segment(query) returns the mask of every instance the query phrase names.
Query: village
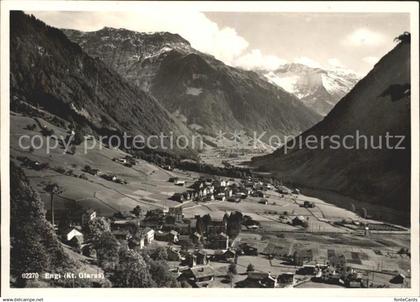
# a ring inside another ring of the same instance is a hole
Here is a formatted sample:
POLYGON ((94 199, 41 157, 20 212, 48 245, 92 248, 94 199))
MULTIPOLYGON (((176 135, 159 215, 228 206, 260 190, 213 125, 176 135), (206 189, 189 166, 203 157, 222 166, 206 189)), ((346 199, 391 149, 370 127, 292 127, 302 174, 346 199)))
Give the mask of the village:
MULTIPOLYGON (((300 202, 300 191, 296 188, 290 189, 284 185, 274 185, 270 182, 252 178, 240 179, 201 176, 188 185, 186 180, 179 177, 169 177, 168 182, 182 190, 173 194, 169 199, 179 204, 170 207, 145 210, 140 206, 136 206, 130 211, 120 211, 106 218, 110 225, 112 233, 118 241, 132 249, 149 249, 164 248, 173 274, 181 281, 185 281, 193 287, 250 287, 273 288, 298 287, 309 283, 323 286, 358 288, 400 286, 407 286, 406 274, 388 270, 379 266, 371 268, 363 265, 364 260, 369 260, 368 252, 336 251, 332 248, 327 249, 324 256, 321 251, 314 248, 287 244, 286 240, 279 244, 277 240, 270 241, 264 248, 253 240, 248 240, 254 235, 260 236, 264 231, 261 222, 249 215, 241 213, 240 209, 233 211, 225 211, 224 215, 194 214, 194 207, 214 203, 231 203, 237 205, 251 199, 260 206, 275 206, 272 201, 273 196, 283 199, 312 214, 316 211, 316 203, 307 200, 300 202), (375 273, 389 277, 389 282, 382 283, 380 276, 375 283, 375 273), (264 264, 260 267, 261 258, 271 265, 264 264)), ((82 226, 98 218, 97 213, 94 209, 87 209, 81 217, 81 225, 71 227, 66 231, 63 240, 85 256, 95 258, 95 251, 89 241, 84 241, 82 226)), ((396 226, 377 223, 369 223, 364 219, 356 220, 325 222, 333 228, 345 233, 349 230, 355 235, 364 238, 369 238, 374 230, 405 231, 396 226)), ((317 232, 312 225, 309 216, 268 210, 266 215, 277 216, 277 223, 290 227, 298 233, 317 232)), ((395 253, 401 258, 409 259, 409 249, 403 249, 395 253)), ((124 165, 128 162, 122 158, 113 160, 124 165)), ((335 232, 331 230, 323 231, 318 227, 318 233, 335 232)), ((373 253, 381 253, 378 249, 373 253)))
MULTIPOLYGON (((150 254, 163 251, 171 274, 179 281, 192 287, 265 288, 306 287, 334 287, 363 288, 380 287, 410 287, 410 229, 374 218, 370 209, 355 203, 345 209, 305 193, 303 189, 283 182, 268 175, 237 173, 235 166, 223 168, 224 174, 232 169, 231 177, 203 171, 190 171, 188 161, 175 168, 171 163, 160 164, 152 163, 111 147, 97 148, 84 155, 78 145, 71 153, 63 154, 61 149, 53 150, 48 156, 41 150, 21 150, 16 148, 18 136, 11 133, 12 159, 24 169, 33 186, 39 190, 47 210, 46 217, 52 224, 63 245, 92 265, 99 265, 97 246, 102 233, 112 233, 112 239, 129 250, 144 251, 150 254)), ((32 136, 37 130, 26 126, 32 124, 32 119, 17 115, 12 117, 15 128, 32 136)), ((65 137, 66 131, 45 121, 48 128, 65 137)))

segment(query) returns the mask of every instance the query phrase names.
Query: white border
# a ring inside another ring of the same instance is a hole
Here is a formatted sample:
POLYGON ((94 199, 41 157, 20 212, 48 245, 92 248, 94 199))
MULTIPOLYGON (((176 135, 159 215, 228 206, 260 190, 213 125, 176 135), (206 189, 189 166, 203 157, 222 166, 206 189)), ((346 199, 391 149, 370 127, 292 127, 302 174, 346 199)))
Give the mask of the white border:
POLYGON ((282 296, 311 298, 323 296, 336 297, 349 297, 353 296, 364 297, 419 297, 419 291, 419 83, 419 37, 418 33, 419 23, 419 6, 417 1, 396 2, 361 2, 205 2, 126 2, 104 1, 1 1, 1 141, 1 203, 1 260, 2 274, 1 278, 2 292, 3 297, 35 297, 72 299, 81 297, 93 299, 105 296, 109 299, 131 298, 136 297, 143 299, 161 297, 177 301, 188 297, 205 298, 222 298, 233 297, 249 300, 255 298, 277 298, 282 296), (59 289, 55 288, 39 289, 10 289, 9 284, 9 171, 9 35, 9 10, 46 11, 64 10, 71 11, 113 11, 136 10, 140 9, 144 10, 169 9, 181 14, 185 10, 208 11, 241 12, 378 12, 386 13, 399 12, 410 13, 411 27, 411 95, 411 143, 412 147, 411 208, 411 264, 412 276, 410 289, 271 289, 168 289, 164 288, 154 289, 59 289))

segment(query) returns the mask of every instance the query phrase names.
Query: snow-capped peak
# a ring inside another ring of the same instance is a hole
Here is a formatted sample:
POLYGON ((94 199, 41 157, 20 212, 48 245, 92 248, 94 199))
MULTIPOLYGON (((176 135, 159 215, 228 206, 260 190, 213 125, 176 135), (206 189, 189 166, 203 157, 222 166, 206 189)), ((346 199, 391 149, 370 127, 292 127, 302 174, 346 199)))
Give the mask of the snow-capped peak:
POLYGON ((326 115, 339 100, 352 89, 360 78, 356 73, 341 66, 333 66, 326 68, 314 67, 299 63, 291 63, 280 66, 277 70, 271 71, 259 71, 268 81, 278 86, 295 95, 307 105, 322 115, 326 115))

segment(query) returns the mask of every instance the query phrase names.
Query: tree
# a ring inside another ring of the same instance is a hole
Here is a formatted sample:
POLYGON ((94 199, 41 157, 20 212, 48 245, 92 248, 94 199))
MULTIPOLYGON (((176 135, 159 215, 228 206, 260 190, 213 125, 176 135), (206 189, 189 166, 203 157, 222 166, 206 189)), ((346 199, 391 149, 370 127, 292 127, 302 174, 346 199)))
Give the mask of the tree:
POLYGON ((110 225, 108 221, 105 217, 97 217, 89 221, 83 226, 85 234, 86 234, 86 239, 94 241, 98 240, 103 233, 112 231, 111 230, 110 225))
POLYGON ((230 286, 233 287, 234 277, 233 273, 229 271, 228 272, 226 276, 226 279, 229 284, 230 282, 230 286))
POLYGON ((77 129, 75 132, 72 143, 74 145, 79 145, 84 142, 85 137, 81 129, 77 129))
POLYGON ((242 213, 241 213, 237 211, 231 213, 228 219, 227 228, 227 234, 231 239, 235 239, 239 234, 241 230, 243 217, 242 213))
POLYGON ((403 43, 410 43, 411 41, 411 36, 410 32, 404 31, 406 32, 404 32, 398 36, 394 38, 394 42, 403 43))
POLYGON ((148 261, 145 259, 148 264, 149 268, 150 274, 157 287, 180 287, 180 285, 177 281, 174 275, 169 271, 169 267, 167 263, 164 261, 156 261, 152 259, 148 259, 150 260, 148 261))
POLYGON ((201 216, 198 216, 196 222, 196 232, 202 235, 204 231, 205 226, 204 225, 203 218, 202 220, 201 216))
POLYGON ((50 136, 54 134, 55 133, 54 129, 50 129, 46 127, 45 127, 41 129, 41 134, 44 136, 50 136))
POLYGON ((208 232, 208 227, 211 221, 211 216, 208 214, 207 214, 203 216, 202 219, 203 224, 205 229, 206 235, 208 232))
POLYGON ((225 213, 222 220, 223 220, 224 223, 227 224, 229 220, 229 216, 228 213, 225 213))
POLYGON ((168 255, 167 251, 165 247, 157 247, 153 253, 152 252, 151 258, 154 260, 158 261, 162 260, 166 260, 168 259, 168 255))
POLYGON ((233 273, 231 274, 236 275, 237 273, 237 268, 236 264, 232 263, 231 263, 228 268, 228 272, 233 273))
POLYGON ((77 150, 75 145, 71 145, 70 148, 69 153, 68 151, 69 154, 74 155, 76 153, 76 149, 77 150))
POLYGON ((255 268, 253 264, 252 266, 251 262, 247 267, 247 272, 251 272, 255 271, 255 268))
POLYGON ((45 246, 41 242, 41 238, 33 233, 33 227, 28 224, 21 227, 16 231, 12 232, 13 238, 12 238, 11 261, 11 268, 12 272, 15 272, 18 277, 25 272, 41 272, 49 268, 49 264, 48 254, 45 246))
POLYGON ((29 124, 24 128, 31 131, 35 130, 36 126, 36 124, 29 124))
POLYGON ((132 212, 136 217, 140 217, 141 213, 142 215, 142 210, 140 206, 138 204, 132 211, 132 212))
POLYGON ((165 223, 168 224, 175 224, 176 222, 176 218, 173 216, 165 216, 165 223))
POLYGON ((118 262, 119 244, 113 235, 109 232, 103 232, 93 243, 95 248, 97 252, 97 258, 100 266, 105 270, 113 268, 118 262))
POLYGON ((113 269, 111 273, 110 280, 113 284, 114 287, 133 288, 146 288, 155 287, 156 283, 154 282, 148 269, 147 264, 141 254, 133 250, 129 250, 125 248, 120 249, 118 265, 113 269))

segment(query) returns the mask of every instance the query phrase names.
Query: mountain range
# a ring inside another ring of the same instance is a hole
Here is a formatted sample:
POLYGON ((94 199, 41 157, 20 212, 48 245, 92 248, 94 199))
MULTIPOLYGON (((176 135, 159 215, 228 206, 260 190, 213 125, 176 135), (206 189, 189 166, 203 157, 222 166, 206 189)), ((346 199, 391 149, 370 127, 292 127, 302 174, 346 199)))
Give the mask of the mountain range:
POLYGON ((319 67, 313 67, 298 63, 291 63, 282 65, 274 71, 258 70, 258 73, 262 75, 270 82, 279 86, 298 97, 306 105, 324 117, 334 106, 337 102, 349 92, 360 79, 358 75, 350 70, 340 67, 323 68, 319 67))
POLYGON ((296 135, 307 129, 321 119, 320 115, 306 106, 295 96, 263 79, 258 73, 229 66, 209 55, 195 50, 190 43, 177 34, 162 32, 148 34, 127 30, 106 27, 98 31, 86 32, 71 30, 62 30, 71 40, 79 44, 91 57, 99 59, 125 79, 153 96, 178 120, 191 130, 214 136, 220 131, 232 132, 236 130, 243 131, 251 136, 254 131, 260 133, 265 131, 269 134, 286 135, 296 135))

